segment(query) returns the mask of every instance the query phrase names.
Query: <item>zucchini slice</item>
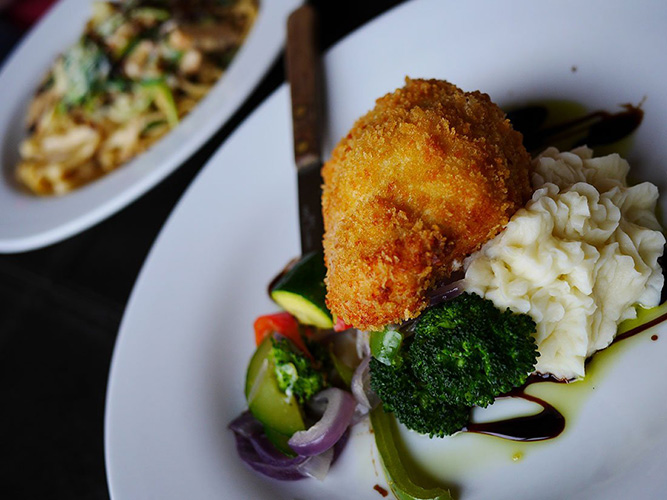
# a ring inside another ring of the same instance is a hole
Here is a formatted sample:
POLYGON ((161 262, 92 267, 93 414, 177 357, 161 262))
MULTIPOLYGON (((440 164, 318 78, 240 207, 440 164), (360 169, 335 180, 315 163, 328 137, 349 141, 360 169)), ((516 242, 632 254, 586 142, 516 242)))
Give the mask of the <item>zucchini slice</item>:
POLYGON ((155 79, 151 80, 145 80, 140 83, 141 89, 149 94, 159 111, 163 113, 170 128, 173 128, 177 126, 179 122, 179 117, 177 108, 171 91, 166 82, 162 79, 155 79))
POLYGON ((250 411, 258 421, 262 423, 266 429, 272 429, 266 435, 275 443, 282 444, 279 439, 272 439, 281 435, 289 437, 295 432, 306 429, 304 422, 301 409, 294 396, 286 396, 279 388, 275 373, 275 366, 270 355, 272 346, 271 336, 267 336, 258 347, 249 364, 246 377, 245 393, 250 411))
POLYGON ((326 289, 324 281, 326 270, 322 252, 314 252, 305 255, 274 283, 270 291, 270 296, 277 304, 297 318, 300 323, 317 327, 323 329, 329 329, 333 327, 333 321, 332 316, 325 303, 326 289))

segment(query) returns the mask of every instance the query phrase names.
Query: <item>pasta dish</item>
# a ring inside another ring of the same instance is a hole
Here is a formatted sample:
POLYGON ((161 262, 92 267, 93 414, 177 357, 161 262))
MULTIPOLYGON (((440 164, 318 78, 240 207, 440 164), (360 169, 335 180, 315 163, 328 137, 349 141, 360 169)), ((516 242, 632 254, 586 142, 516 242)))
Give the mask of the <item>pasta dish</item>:
POLYGON ((108 173, 147 149, 176 126, 208 92, 225 71, 251 28, 258 11, 258 0, 129 0, 124 2, 97 2, 93 4, 93 14, 79 40, 58 57, 38 89, 27 110, 28 137, 20 144, 21 159, 16 170, 17 180, 36 195, 61 195, 108 173))

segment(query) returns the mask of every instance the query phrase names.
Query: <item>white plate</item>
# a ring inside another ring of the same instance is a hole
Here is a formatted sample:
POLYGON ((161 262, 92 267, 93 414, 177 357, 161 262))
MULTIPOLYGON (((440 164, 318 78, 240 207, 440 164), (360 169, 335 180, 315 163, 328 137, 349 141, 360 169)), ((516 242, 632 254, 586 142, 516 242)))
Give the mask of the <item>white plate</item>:
MULTIPOLYGON (((242 390, 246 364, 253 350, 252 322, 257 315, 276 310, 264 292, 270 279, 298 250, 295 177, 292 161, 288 93, 282 87, 242 125, 206 166, 180 202, 156 242, 136 284, 121 327, 111 371, 106 414, 106 456, 111 494, 117 500, 144 498, 175 499, 274 498, 379 499, 374 484, 386 486, 367 427, 359 426, 340 460, 325 481, 275 482, 253 474, 238 460, 227 423, 245 408, 242 390)), ((643 100, 646 114, 629 156, 636 177, 659 184, 663 193, 661 211, 665 214, 667 155, 667 94, 664 90, 667 4, 655 2, 551 1, 460 2, 436 0, 417 0, 395 9, 346 39, 326 56, 329 117, 328 149, 379 96, 402 85, 404 76, 445 78, 468 90, 483 89, 502 105, 548 98, 573 99, 594 108, 614 109, 618 104, 643 100)), ((531 448, 518 463, 488 456, 461 469, 463 499, 593 499, 658 498, 667 495, 667 476, 663 471, 667 458, 667 400, 662 382, 667 378, 667 327, 654 330, 664 338, 652 343, 646 335, 629 342, 561 438, 531 448)), ((454 465, 432 459, 430 464, 450 470, 454 465)))
POLYGON ((13 171, 18 160, 18 144, 24 136, 24 115, 33 92, 56 57, 79 37, 87 20, 92 15, 91 0, 61 0, 17 48, 0 71, 0 145, 0 252, 17 252, 35 249, 61 240, 86 229, 121 209, 151 188, 179 166, 224 124, 257 85, 282 48, 287 15, 303 0, 262 0, 255 25, 225 74, 200 104, 182 122, 177 128, 146 152, 112 173, 63 197, 39 198, 23 192, 13 179, 13 171))

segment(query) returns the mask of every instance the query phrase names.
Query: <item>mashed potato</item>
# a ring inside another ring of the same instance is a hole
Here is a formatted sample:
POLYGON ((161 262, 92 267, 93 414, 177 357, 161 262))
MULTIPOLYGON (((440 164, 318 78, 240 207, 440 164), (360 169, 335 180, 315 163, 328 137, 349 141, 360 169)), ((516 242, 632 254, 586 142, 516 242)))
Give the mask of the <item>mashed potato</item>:
POLYGON ((496 306, 531 315, 537 324, 536 340, 540 354, 536 368, 539 373, 550 373, 561 379, 577 379, 585 376, 585 359, 611 343, 621 321, 636 316, 635 305, 650 307, 658 305, 664 277, 656 260, 662 255, 665 239, 655 215, 658 190, 652 183, 644 183, 629 187, 626 182, 629 164, 617 155, 593 159, 591 149, 581 148, 564 153, 551 147, 533 161, 533 195, 528 204, 514 215, 504 231, 466 260, 466 288, 493 301, 496 306))

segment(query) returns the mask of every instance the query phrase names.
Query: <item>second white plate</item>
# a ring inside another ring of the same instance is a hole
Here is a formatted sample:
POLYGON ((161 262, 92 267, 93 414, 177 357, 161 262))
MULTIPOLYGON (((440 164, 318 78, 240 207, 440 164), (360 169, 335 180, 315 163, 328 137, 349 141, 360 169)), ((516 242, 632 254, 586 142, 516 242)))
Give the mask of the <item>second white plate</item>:
POLYGON ((260 2, 259 14, 250 33, 226 72, 206 97, 176 128, 146 152, 107 176, 62 197, 37 197, 22 191, 14 180, 13 171, 18 161, 18 146, 24 134, 24 118, 29 100, 55 58, 81 35, 85 23, 92 13, 91 0, 63 0, 56 4, 13 53, 0 71, 0 181, 0 253, 27 251, 54 243, 84 230, 121 209, 150 189, 178 167, 225 123, 253 90, 278 55, 283 45, 287 17, 303 0, 268 0, 260 2))

